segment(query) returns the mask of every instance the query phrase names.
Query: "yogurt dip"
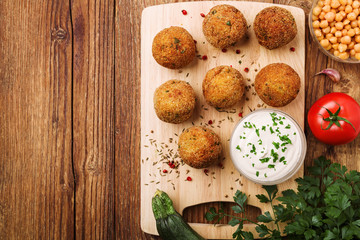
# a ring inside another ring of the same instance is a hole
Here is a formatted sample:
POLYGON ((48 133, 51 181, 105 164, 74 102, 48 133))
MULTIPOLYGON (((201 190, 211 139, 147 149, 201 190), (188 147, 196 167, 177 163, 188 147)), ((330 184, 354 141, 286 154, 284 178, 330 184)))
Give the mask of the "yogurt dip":
POLYGON ((230 154, 233 162, 238 171, 251 180, 257 183, 265 185, 271 185, 280 183, 292 177, 299 169, 302 165, 305 157, 306 149, 306 141, 304 133, 296 121, 287 114, 281 111, 272 109, 262 109, 250 113, 237 124, 233 132, 230 143, 230 154))

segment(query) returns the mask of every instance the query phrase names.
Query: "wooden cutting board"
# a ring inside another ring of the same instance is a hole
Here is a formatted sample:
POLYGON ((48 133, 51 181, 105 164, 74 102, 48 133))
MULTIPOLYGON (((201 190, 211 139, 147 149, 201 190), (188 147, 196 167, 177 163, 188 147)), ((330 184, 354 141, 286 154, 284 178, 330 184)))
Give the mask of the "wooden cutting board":
MULTIPOLYGON (((252 84, 258 71, 270 63, 283 62, 294 68, 301 78, 301 89, 296 99, 285 107, 279 108, 294 117, 303 128, 304 125, 305 83, 304 75, 305 69, 305 16, 302 9, 288 6, 279 5, 291 11, 296 20, 298 33, 295 39, 287 45, 279 49, 268 50, 258 44, 252 26, 256 14, 265 8, 276 4, 249 2, 212 2, 193 2, 159 5, 146 8, 142 14, 141 37, 141 227, 144 232, 157 235, 156 225, 151 206, 151 200, 157 188, 167 192, 172 199, 177 210, 181 215, 185 208, 202 203, 218 201, 232 201, 232 197, 238 188, 249 196, 249 204, 259 208, 264 212, 269 210, 269 205, 259 203, 255 195, 264 192, 260 185, 254 183, 241 176, 235 169, 231 161, 229 153, 229 140, 234 126, 240 120, 239 113, 246 115, 252 110, 267 107, 255 93, 252 84), (215 131, 221 138, 223 149, 223 157, 222 166, 213 166, 208 168, 208 173, 181 164, 177 170, 170 168, 166 163, 170 160, 180 161, 177 152, 177 139, 183 130, 194 125, 207 125, 215 131), (211 46, 206 40, 202 32, 202 24, 203 18, 200 13, 207 14, 212 7, 220 4, 229 4, 240 10, 244 15, 249 26, 248 33, 248 39, 244 42, 229 48, 224 52, 211 46), (230 65, 239 70, 246 80, 247 90, 243 100, 239 104, 225 112, 218 112, 206 103, 202 94, 202 81, 207 71, 218 65, 230 65), (176 125, 162 122, 156 116, 153 105, 153 93, 158 86, 170 79, 176 79, 188 81, 194 89, 198 100, 194 116, 184 123, 176 125), (198 56, 191 64, 180 70, 172 70, 161 67, 152 57, 152 42, 155 35, 161 30, 171 26, 181 26, 188 30, 197 42, 198 56), (207 60, 201 60, 202 55, 207 55, 207 60), (185 181, 188 176, 192 177, 192 181, 185 181), (182 14, 183 9, 187 11, 187 15, 182 14), (163 169, 167 169, 168 173, 162 173, 163 169), (236 50, 241 50, 240 54, 236 54, 236 50), (249 72, 245 72, 244 68, 249 68, 249 72), (208 120, 213 122, 210 126, 208 120), (291 51, 292 46, 296 51, 291 51)), ((230 239, 234 229, 228 225, 199 224, 194 223, 189 224, 204 237, 210 239, 230 239)), ((294 179, 303 175, 303 167, 293 178, 278 186, 280 190, 296 187, 294 179)), ((255 232, 254 226, 249 224, 244 228, 255 232)))

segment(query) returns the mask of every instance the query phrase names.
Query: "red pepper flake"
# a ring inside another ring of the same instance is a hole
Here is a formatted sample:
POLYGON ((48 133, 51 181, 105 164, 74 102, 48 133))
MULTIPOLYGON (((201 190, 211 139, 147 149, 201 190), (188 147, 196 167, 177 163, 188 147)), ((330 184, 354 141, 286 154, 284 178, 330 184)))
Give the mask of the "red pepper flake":
POLYGON ((238 115, 240 116, 238 117, 243 117, 243 115, 241 111, 238 115))
POLYGON ((245 68, 244 70, 245 72, 249 72, 249 68, 245 68))
POLYGON ((182 14, 185 15, 187 15, 187 11, 186 10, 182 10, 182 14))
POLYGON ((198 41, 194 40, 194 43, 197 44, 197 42, 198 41))
POLYGON ((291 46, 290 51, 295 52, 295 48, 293 46, 292 48, 291 46))
POLYGON ((208 56, 207 58, 207 55, 203 55, 202 58, 202 60, 207 60, 208 56))
POLYGON ((238 48, 236 51, 236 54, 240 54, 241 52, 238 48))
POLYGON ((166 173, 169 172, 165 169, 163 169, 163 173, 166 173))
POLYGON ((232 68, 232 65, 229 66, 232 68))
POLYGON ((192 181, 192 178, 191 177, 187 177, 186 180, 188 181, 192 181))
POLYGON ((205 17, 205 14, 204 13, 200 13, 201 17, 205 17))
POLYGON ((209 125, 213 124, 213 122, 214 121, 210 120, 208 122, 209 125))
POLYGON ((220 163, 217 165, 221 168, 223 168, 223 164, 221 163, 220 163))
POLYGON ((227 50, 228 49, 224 48, 223 47, 222 52, 226 53, 224 52, 227 52, 227 50))
POLYGON ((204 173, 207 174, 208 174, 209 170, 208 169, 204 169, 204 173))

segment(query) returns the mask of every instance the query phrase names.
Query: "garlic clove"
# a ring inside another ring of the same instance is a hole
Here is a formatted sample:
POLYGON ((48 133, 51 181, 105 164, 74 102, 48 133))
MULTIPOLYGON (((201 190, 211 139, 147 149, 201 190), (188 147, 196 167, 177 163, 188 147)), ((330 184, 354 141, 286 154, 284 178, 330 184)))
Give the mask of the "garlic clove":
POLYGON ((336 83, 340 81, 341 77, 340 72, 336 70, 331 68, 326 68, 328 69, 325 69, 321 71, 314 75, 316 76, 322 74, 324 74, 328 76, 332 81, 336 83))

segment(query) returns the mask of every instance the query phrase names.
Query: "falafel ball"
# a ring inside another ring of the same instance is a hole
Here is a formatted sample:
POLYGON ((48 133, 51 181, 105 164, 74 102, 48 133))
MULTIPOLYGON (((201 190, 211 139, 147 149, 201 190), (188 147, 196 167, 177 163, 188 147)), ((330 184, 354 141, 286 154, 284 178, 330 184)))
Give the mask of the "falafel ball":
POLYGON ((155 91, 153 100, 154 104, 155 111, 160 120, 170 123, 181 123, 189 119, 192 115, 194 111, 195 105, 195 93, 193 89, 187 82, 179 80, 169 80, 163 84, 158 87, 155 91))
POLYGON ((213 131, 205 127, 195 126, 187 129, 180 135, 178 144, 179 152, 180 156, 185 163, 194 168, 205 168, 213 164, 218 163, 219 159, 222 149, 219 136, 213 131))
POLYGON ((194 59, 195 55, 196 48, 195 43, 193 38, 188 31, 181 27, 174 26, 166 28, 159 32, 154 38, 152 46, 152 52, 153 56, 157 63, 164 67, 172 69, 178 69, 183 67, 187 65, 194 59))
POLYGON ((240 72, 232 67, 226 66, 218 66, 208 71, 202 84, 203 94, 207 103, 212 106, 216 108, 227 108, 232 106, 239 102, 243 96, 245 91, 244 83, 244 79, 240 72))
POLYGON ((286 64, 282 63, 274 63, 267 66, 260 70, 255 79, 255 90, 259 97, 268 105, 275 107, 280 107, 284 106, 288 104, 295 99, 299 92, 301 83, 299 75, 297 74, 295 70, 286 64))
POLYGON ((203 28, 203 32, 208 42, 217 48, 225 48, 230 46, 234 44, 240 40, 246 35, 247 27, 247 23, 245 18, 241 12, 236 8, 232 6, 224 4, 225 5, 218 5, 212 8, 208 14, 204 18, 202 26, 203 28))
POLYGON ((268 49, 273 49, 281 47, 287 44, 292 41, 295 37, 297 33, 297 27, 295 19, 289 10, 279 7, 275 6, 266 8, 259 12, 255 18, 253 26, 254 26, 254 31, 260 45, 264 46, 268 49))

